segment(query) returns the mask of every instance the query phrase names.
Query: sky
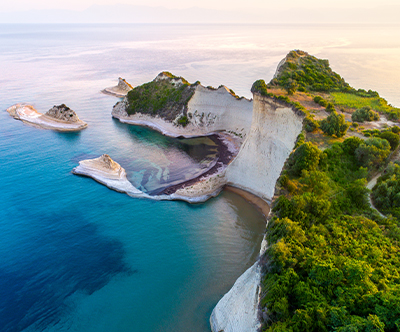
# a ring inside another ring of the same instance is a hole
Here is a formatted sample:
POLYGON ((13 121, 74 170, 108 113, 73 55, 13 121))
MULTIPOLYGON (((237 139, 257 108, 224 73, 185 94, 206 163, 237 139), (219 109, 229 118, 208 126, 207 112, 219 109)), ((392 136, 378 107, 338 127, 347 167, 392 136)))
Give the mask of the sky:
MULTIPOLYGON (((332 1, 310 0, 303 0, 300 2, 297 0, 238 0, 203 0, 199 1, 189 0, 148 0, 144 3, 143 0, 119 0, 117 3, 135 5, 158 6, 169 8, 183 8, 198 7, 214 9, 229 9, 254 8, 269 9, 309 8, 373 8, 379 6, 396 5, 400 4, 398 0, 338 0, 332 1)), ((7 0, 0 0, 0 12, 39 9, 56 9, 83 10, 93 5, 106 5, 115 4, 115 1, 105 0, 60 0, 56 1, 52 0, 15 0, 11 1, 7 0)))

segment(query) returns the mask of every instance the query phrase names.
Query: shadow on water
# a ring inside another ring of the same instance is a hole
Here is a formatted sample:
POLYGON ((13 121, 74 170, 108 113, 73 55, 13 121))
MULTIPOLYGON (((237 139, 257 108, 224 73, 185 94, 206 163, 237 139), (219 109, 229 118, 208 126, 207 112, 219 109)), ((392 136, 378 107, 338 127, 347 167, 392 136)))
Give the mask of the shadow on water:
POLYGON ((77 141, 80 139, 81 135, 81 131, 67 132, 54 131, 55 135, 56 135, 63 138, 65 140, 70 142, 77 141))
POLYGON ((113 239, 100 235, 96 225, 84 221, 82 216, 75 213, 42 215, 38 216, 27 211, 21 211, 12 218, 22 224, 16 230, 14 225, 12 230, 19 233, 11 236, 17 236, 18 240, 9 239, 4 235, 0 236, 3 248, 7 241, 12 242, 23 243, 22 247, 14 244, 18 253, 16 257, 9 249, 3 251, 3 262, 0 266, 0 294, 2 302, 0 306, 0 331, 21 331, 26 328, 32 326, 41 330, 49 325, 59 322, 64 311, 68 308, 67 301, 70 296, 77 292, 81 294, 89 295, 105 286, 117 274, 129 275, 136 272, 129 268, 124 262, 124 249, 121 243, 113 239), (34 223, 29 233, 25 231, 25 226, 34 223))

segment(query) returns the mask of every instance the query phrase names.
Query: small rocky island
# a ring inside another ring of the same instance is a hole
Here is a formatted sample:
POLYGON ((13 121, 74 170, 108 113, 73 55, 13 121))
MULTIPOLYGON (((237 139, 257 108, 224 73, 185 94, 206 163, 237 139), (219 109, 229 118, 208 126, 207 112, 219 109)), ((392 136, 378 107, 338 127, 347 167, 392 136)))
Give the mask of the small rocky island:
POLYGON ((117 86, 105 88, 106 89, 102 90, 103 93, 112 95, 120 98, 125 97, 128 92, 133 89, 133 86, 130 84, 124 79, 120 77, 119 76, 117 86))
POLYGON ((59 131, 78 131, 87 127, 87 123, 79 119, 75 111, 72 110, 64 104, 54 106, 44 114, 37 111, 32 105, 20 103, 12 106, 7 109, 7 112, 15 119, 20 120, 25 123, 44 129, 49 129, 59 131))

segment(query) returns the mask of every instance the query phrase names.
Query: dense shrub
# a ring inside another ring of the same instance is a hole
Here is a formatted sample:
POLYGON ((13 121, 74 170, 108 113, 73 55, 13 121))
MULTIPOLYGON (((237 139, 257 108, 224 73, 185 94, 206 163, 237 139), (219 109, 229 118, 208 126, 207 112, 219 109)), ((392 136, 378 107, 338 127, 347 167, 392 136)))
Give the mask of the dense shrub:
POLYGON ((326 112, 331 113, 336 110, 335 109, 335 108, 333 104, 332 103, 328 103, 326 107, 326 112))
POLYGON ((352 121, 355 122, 373 121, 377 121, 380 119, 379 114, 373 111, 370 106, 366 106, 359 109, 357 109, 352 115, 352 121))
POLYGON ((313 116, 307 116, 303 121, 304 129, 308 132, 312 132, 319 128, 319 124, 318 121, 314 120, 313 116))
POLYGON ((355 155, 355 151, 363 141, 362 139, 358 137, 352 136, 343 141, 342 145, 342 149, 347 153, 351 155, 355 155))
POLYGON ((349 124, 347 123, 343 114, 339 114, 335 111, 333 111, 327 118, 320 121, 320 127, 324 133, 325 133, 330 136, 332 136, 341 137, 345 135, 348 128, 349 128, 349 124))
POLYGON ((372 167, 376 167, 385 161, 388 156, 390 152, 390 145, 388 141, 384 139, 374 137, 368 139, 361 143, 357 149, 355 150, 355 154, 359 162, 363 166, 372 167))
POLYGON ((375 206, 384 213, 389 214, 389 213, 399 218, 400 216, 400 166, 397 164, 390 163, 385 173, 378 179, 377 183, 373 189, 372 196, 375 206))
POLYGON ((310 141, 299 146, 290 157, 289 162, 290 168, 293 174, 300 175, 303 170, 311 171, 316 169, 320 160, 321 152, 318 147, 311 143, 310 141))
POLYGON ((385 139, 389 142, 391 149, 391 150, 395 150, 398 147, 400 139, 399 135, 391 131, 385 131, 381 133, 380 133, 379 137, 383 139, 385 139))
POLYGON ((267 88, 267 86, 264 80, 260 79, 260 80, 255 81, 252 86, 251 91, 253 93, 258 93, 262 95, 263 96, 272 96, 272 94, 268 93, 267 88))
POLYGON ((393 126, 391 129, 392 132, 397 134, 400 133, 400 127, 396 126, 393 126))
POLYGON ((183 115, 178 119, 177 123, 178 121, 178 124, 184 127, 189 123, 189 120, 187 116, 183 115))
POLYGON ((315 100, 313 101, 323 107, 325 107, 329 104, 328 103, 325 99, 320 96, 315 96, 313 100, 315 100))
POLYGON ((346 83, 342 77, 336 73, 330 68, 328 60, 317 59, 317 58, 299 50, 295 50, 290 52, 287 56, 284 64, 279 67, 277 76, 272 80, 270 84, 280 86, 285 88, 292 84, 296 84, 300 89, 308 91, 317 91, 326 92, 334 90, 345 91, 351 90, 351 87, 346 83))

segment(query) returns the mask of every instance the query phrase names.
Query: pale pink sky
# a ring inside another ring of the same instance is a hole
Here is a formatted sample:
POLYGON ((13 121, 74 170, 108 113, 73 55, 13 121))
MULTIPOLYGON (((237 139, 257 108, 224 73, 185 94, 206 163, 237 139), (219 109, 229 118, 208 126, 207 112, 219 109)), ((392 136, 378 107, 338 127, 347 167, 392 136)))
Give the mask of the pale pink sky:
POLYGON ((363 8, 369 8, 387 5, 399 5, 399 0, 338 0, 332 1, 310 0, 304 0, 300 1, 296 0, 220 0, 203 0, 199 1, 189 0, 148 0, 144 2, 141 0, 121 0, 117 1, 103 0, 34 0, 15 0, 11 1, 7 0, 0 0, 0 12, 19 10, 44 9, 61 9, 82 10, 94 4, 101 5, 109 5, 117 3, 134 5, 157 6, 161 6, 169 8, 179 8, 198 7, 218 9, 229 9, 247 8, 251 7, 255 8, 272 9, 307 8, 352 8, 356 7, 363 8))

